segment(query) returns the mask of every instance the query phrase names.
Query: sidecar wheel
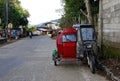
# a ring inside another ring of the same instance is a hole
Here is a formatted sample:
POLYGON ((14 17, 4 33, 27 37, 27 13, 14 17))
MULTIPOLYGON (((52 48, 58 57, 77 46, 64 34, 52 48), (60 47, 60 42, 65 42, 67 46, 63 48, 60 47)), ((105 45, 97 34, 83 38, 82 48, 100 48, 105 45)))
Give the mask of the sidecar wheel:
POLYGON ((57 62, 56 57, 54 54, 53 57, 54 65, 57 66, 57 62))
POLYGON ((54 65, 57 66, 57 62, 58 61, 54 60, 54 65))

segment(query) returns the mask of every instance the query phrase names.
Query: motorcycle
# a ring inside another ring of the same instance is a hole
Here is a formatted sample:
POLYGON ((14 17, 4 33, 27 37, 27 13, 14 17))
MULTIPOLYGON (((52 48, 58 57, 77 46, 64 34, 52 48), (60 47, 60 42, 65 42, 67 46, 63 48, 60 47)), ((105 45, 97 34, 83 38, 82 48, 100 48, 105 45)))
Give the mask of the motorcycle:
POLYGON ((92 73, 95 73, 96 67, 96 57, 98 50, 97 42, 96 38, 95 29, 93 26, 94 25, 90 25, 84 24, 85 25, 81 25, 73 26, 76 28, 77 32, 77 57, 79 58, 83 58, 81 59, 86 58, 87 60, 87 61, 92 73))
POLYGON ((59 32, 57 36, 56 43, 57 50, 53 50, 53 54, 52 55, 55 67, 56 66, 57 66, 59 61, 60 63, 62 60, 66 60, 65 61, 69 59, 70 60, 74 60, 79 61, 77 60, 85 61, 82 59, 86 59, 87 60, 87 64, 88 64, 90 68, 92 73, 95 73, 96 67, 96 60, 97 48, 97 44, 95 30, 93 26, 93 25, 84 24, 84 25, 82 24, 78 24, 80 25, 74 25, 73 28, 65 28, 59 32))

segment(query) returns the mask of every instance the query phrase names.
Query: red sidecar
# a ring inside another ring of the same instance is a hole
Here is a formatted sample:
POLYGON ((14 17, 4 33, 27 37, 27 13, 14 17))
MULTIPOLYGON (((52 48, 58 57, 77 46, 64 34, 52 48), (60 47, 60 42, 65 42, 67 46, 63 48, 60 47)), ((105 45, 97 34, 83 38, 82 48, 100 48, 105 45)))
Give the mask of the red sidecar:
POLYGON ((64 59, 76 59, 76 30, 73 28, 65 28, 59 32, 57 36, 56 42, 57 48, 58 49, 53 51, 53 56, 54 64, 57 65, 57 63, 56 62, 61 60, 64 59))
POLYGON ((84 62, 85 60, 87 63, 89 67, 90 65, 91 72, 94 73, 95 73, 96 67, 98 62, 97 61, 97 57, 96 57, 98 53, 98 49, 96 37, 95 29, 93 25, 87 24, 78 24, 73 26, 74 28, 66 28, 64 29, 60 32, 59 33, 56 40, 57 50, 54 50, 53 53, 53 57, 54 65, 57 65, 57 62, 63 60, 61 61, 65 60, 65 61, 69 59, 70 61, 73 60, 71 61, 76 60, 80 60, 84 62), (77 29, 74 29, 75 27, 77 29))

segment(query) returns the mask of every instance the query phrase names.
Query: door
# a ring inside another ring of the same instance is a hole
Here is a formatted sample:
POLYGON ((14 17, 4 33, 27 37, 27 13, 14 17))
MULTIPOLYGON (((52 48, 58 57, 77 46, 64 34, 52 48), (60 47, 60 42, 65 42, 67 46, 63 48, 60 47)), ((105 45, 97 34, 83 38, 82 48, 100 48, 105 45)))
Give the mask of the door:
POLYGON ((69 34, 71 35, 64 35, 62 36, 63 46, 63 51, 62 58, 69 58, 67 59, 72 58, 76 58, 76 36, 73 34, 69 34))

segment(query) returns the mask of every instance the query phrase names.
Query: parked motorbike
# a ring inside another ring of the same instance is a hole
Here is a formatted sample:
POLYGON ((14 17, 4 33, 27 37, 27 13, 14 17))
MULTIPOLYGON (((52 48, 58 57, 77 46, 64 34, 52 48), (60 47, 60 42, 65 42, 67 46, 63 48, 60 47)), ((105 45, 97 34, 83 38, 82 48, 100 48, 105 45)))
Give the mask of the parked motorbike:
POLYGON ((53 57, 54 65, 56 66, 59 64, 57 63, 63 60, 73 60, 73 59, 77 61, 79 60, 84 61, 83 59, 86 59, 87 60, 87 64, 88 64, 90 68, 92 73, 95 73, 96 67, 96 60, 97 48, 97 44, 95 30, 93 26, 94 25, 86 25, 88 24, 84 25, 80 24, 78 25, 74 25, 74 28, 64 28, 62 31, 61 30, 57 36, 56 42, 57 48, 57 50, 54 50, 53 53, 53 57))
POLYGON ((97 44, 95 30, 93 26, 94 25, 90 25, 84 24, 86 25, 78 25, 75 27, 77 31, 77 57, 80 58, 86 58, 88 62, 88 66, 89 65, 92 72, 93 73, 95 73, 96 65, 96 57, 97 51, 98 47, 97 49, 97 44))

